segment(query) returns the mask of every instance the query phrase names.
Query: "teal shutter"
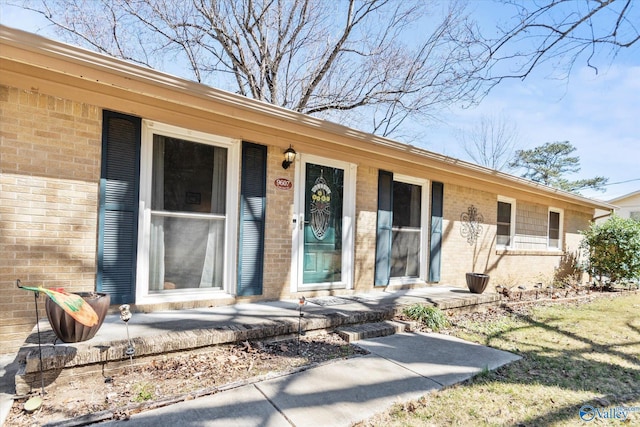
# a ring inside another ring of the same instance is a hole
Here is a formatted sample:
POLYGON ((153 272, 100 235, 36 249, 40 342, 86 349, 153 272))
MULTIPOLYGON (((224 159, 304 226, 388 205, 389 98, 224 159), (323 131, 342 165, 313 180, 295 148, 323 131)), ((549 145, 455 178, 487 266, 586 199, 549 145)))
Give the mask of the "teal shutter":
POLYGON ((443 184, 439 182, 432 182, 431 195, 431 226, 430 249, 429 276, 429 282, 439 282, 441 274, 441 256, 442 234, 443 208, 443 184))
POLYGON ((242 149, 242 164, 239 249, 238 278, 238 296, 261 295, 263 291, 264 245, 266 186, 266 171, 267 147, 260 145, 244 142, 242 149))
POLYGON ((97 290, 110 294, 112 304, 135 303, 136 258, 138 226, 139 178, 141 130, 141 119, 104 110, 103 114, 102 159, 100 185, 97 290))
POLYGON ((375 269, 374 286, 388 286, 390 279, 392 239, 393 209, 393 173, 380 170, 378 180, 378 200, 377 223, 376 242, 375 269))

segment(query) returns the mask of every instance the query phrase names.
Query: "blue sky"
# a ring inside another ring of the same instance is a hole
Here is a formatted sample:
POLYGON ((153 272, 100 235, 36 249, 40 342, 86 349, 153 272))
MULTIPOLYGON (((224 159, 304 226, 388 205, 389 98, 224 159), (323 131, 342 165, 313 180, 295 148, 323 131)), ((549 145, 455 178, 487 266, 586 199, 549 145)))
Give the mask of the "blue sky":
POLYGON ((532 148, 547 142, 568 140, 574 145, 581 160, 582 169, 579 174, 569 176, 570 179, 590 178, 598 175, 608 177, 610 183, 633 180, 629 183, 608 186, 606 193, 584 190, 583 194, 593 198, 607 199, 640 190, 640 54, 637 59, 626 64, 615 64, 595 75, 593 70, 586 67, 575 69, 569 81, 552 80, 535 75, 523 80, 505 81, 497 87, 475 108, 466 110, 453 108, 445 123, 435 125, 436 134, 429 143, 430 149, 455 157, 465 158, 464 152, 455 139, 456 129, 473 126, 483 114, 490 115, 502 114, 515 122, 523 148, 532 148))
MULTIPOLYGON (((607 186, 607 192, 584 191, 583 195, 605 200, 635 191, 640 190, 640 45, 623 52, 606 66, 600 68, 598 74, 584 64, 577 64, 567 81, 549 78, 549 69, 541 68, 525 79, 503 81, 476 107, 468 109, 454 107, 442 114, 440 122, 430 123, 420 146, 430 150, 466 160, 466 155, 456 138, 460 129, 470 128, 484 115, 501 115, 514 122, 517 128, 521 148, 532 148, 547 142, 568 140, 574 145, 581 160, 581 173, 566 178, 572 179, 587 178, 599 175, 608 177, 610 183, 631 181, 627 183, 607 186)), ((6 0, 0 0, 0 23, 55 39, 53 32, 39 16, 6 4, 6 0)), ((487 5, 481 2, 475 5, 487 5)))
MULTIPOLYGON (((630 48, 620 51, 615 58, 611 58, 611 51, 607 50, 597 58, 598 72, 578 60, 568 79, 557 79, 563 69, 554 69, 554 63, 550 61, 537 68, 525 79, 504 80, 476 107, 471 109, 451 108, 443 123, 432 127, 434 134, 429 143, 429 149, 466 160, 466 154, 456 139, 456 130, 473 127, 483 115, 502 116, 514 122, 518 132, 520 148, 529 149, 553 141, 571 141, 581 161, 581 170, 578 174, 567 176, 568 180, 604 176, 609 178, 609 183, 630 182, 606 186, 606 193, 586 189, 582 193, 587 196, 605 200, 640 190, 640 42, 630 48)), ((514 11, 492 0, 471 0, 468 5, 485 30, 507 21, 514 11)), ((525 0, 521 3, 534 7, 533 1, 525 0)), ((639 15, 637 7, 633 12, 633 19, 637 19, 639 15)), ((584 7, 585 1, 577 1, 576 5, 584 7)))

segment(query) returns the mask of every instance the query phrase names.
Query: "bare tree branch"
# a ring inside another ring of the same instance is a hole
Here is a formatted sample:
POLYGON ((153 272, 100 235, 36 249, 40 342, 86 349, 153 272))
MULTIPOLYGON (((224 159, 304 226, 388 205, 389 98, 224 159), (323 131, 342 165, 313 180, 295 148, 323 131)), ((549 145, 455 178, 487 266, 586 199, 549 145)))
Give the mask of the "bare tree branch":
POLYGON ((358 123, 360 128, 388 136, 397 132, 409 116, 417 120, 429 119, 443 106, 459 102, 475 102, 485 82, 478 72, 487 62, 486 45, 479 36, 478 28, 468 17, 464 6, 456 1, 447 2, 441 11, 440 4, 418 0, 350 0, 338 2, 322 0, 193 0, 177 2, 170 0, 43 0, 39 3, 27 0, 25 7, 39 12, 58 27, 67 40, 106 53, 174 73, 182 72, 188 78, 298 111, 347 123, 358 123), (175 71, 180 64, 183 71, 175 71))
POLYGON ((475 163, 488 167, 492 169, 506 171, 514 168, 510 164, 519 145, 519 137, 515 123, 503 115, 483 115, 478 122, 472 128, 460 133, 460 138, 462 142, 464 150, 475 163))
POLYGON ((563 70, 566 77, 579 59, 583 57, 586 65, 598 72, 600 61, 604 61, 603 55, 613 59, 621 49, 629 48, 640 40, 640 32, 637 26, 640 19, 637 2, 630 0, 555 0, 531 1, 503 0, 504 7, 513 7, 517 13, 512 19, 513 24, 501 28, 502 36, 490 45, 491 65, 485 69, 486 78, 496 84, 506 78, 525 78, 543 63, 553 61, 554 71, 563 70))

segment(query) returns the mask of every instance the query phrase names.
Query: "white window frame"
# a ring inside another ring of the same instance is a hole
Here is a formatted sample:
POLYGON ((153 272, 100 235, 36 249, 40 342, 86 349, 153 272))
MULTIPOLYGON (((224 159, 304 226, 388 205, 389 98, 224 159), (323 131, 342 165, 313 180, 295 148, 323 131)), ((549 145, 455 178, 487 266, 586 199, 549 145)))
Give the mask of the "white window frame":
POLYGON ((498 195, 495 207, 496 209, 496 247, 499 249, 511 249, 515 248, 515 241, 516 219, 516 199, 498 195), (507 203, 511 204, 510 232, 510 245, 502 245, 497 243, 497 208, 498 210, 497 202, 507 203))
POLYGON ((419 256, 420 264, 419 277, 415 278, 410 278, 390 277, 390 285, 402 285, 426 282, 428 267, 428 258, 427 245, 429 241, 429 228, 428 230, 430 216, 429 211, 429 202, 430 198, 429 191, 429 180, 405 175, 393 174, 393 181, 397 181, 410 184, 421 186, 422 190, 421 195, 421 212, 420 249, 419 256))
POLYGON ((564 210, 560 208, 549 207, 547 217, 547 247, 549 250, 562 251, 563 247, 563 234, 564 210), (549 242, 550 240, 550 212, 554 212, 559 214, 559 224, 558 247, 550 246, 549 242))
POLYGON ((142 124, 140 180, 139 216, 136 287, 136 304, 145 304, 188 301, 195 299, 220 298, 236 294, 236 276, 238 227, 239 179, 239 165, 241 141, 175 126, 143 119, 142 124), (192 142, 223 147, 227 149, 227 157, 225 239, 225 255, 222 290, 202 289, 184 289, 179 292, 149 294, 149 271, 152 177, 153 151, 153 134, 176 138, 192 142))
POLYGON ((292 238, 292 246, 290 288, 292 293, 305 291, 335 289, 353 289, 355 269, 355 229, 357 164, 346 162, 309 154, 302 153, 296 156, 295 165, 296 169, 295 174, 294 195, 294 224, 292 238), (343 274, 340 282, 332 283, 303 284, 303 250, 304 235, 299 226, 304 223, 305 189, 305 169, 302 165, 307 163, 319 164, 344 170, 343 204, 342 269, 343 274))

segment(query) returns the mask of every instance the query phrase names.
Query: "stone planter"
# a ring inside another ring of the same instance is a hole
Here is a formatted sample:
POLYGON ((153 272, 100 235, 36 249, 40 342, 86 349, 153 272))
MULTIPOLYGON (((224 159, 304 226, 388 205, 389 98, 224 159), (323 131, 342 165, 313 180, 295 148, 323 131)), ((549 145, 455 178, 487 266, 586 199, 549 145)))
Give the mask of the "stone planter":
POLYGON ((472 293, 480 294, 483 293, 487 286, 489 281, 489 275, 477 273, 466 273, 466 282, 469 289, 472 293))
POLYGON ((65 343, 74 343, 88 340, 94 337, 102 324, 109 308, 110 304, 110 295, 105 293, 85 292, 75 292, 75 294, 80 295, 94 310, 98 316, 98 323, 92 327, 86 326, 78 322, 68 314, 57 304, 47 297, 45 305, 47 316, 51 326, 57 337, 65 343))

